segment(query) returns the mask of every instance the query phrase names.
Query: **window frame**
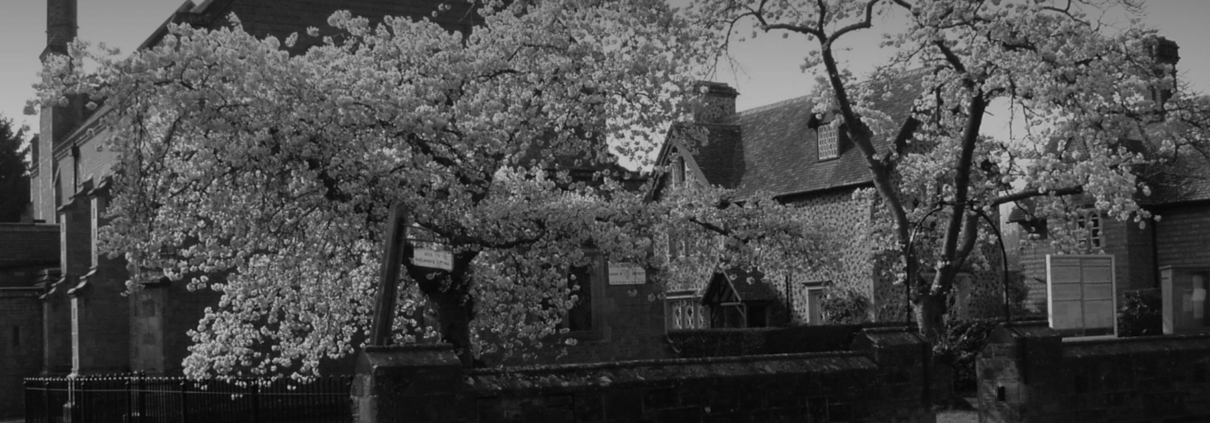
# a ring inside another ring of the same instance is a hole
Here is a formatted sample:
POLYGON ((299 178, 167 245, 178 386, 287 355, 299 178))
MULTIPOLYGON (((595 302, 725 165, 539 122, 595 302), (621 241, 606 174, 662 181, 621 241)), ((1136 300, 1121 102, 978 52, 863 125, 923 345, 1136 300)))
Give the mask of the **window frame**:
POLYGON ((816 132, 816 149, 818 161, 826 161, 840 158, 840 118, 835 118, 830 122, 826 123, 822 123, 815 128, 816 132))

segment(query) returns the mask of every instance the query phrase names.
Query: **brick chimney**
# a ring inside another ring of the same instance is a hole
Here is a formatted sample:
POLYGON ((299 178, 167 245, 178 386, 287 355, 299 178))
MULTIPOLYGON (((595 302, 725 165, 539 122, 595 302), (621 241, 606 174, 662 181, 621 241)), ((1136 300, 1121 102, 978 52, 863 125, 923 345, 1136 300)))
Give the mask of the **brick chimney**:
POLYGON ((736 110, 735 100, 738 95, 738 91, 724 83, 705 81, 699 81, 694 85, 702 97, 694 112, 694 123, 720 123, 735 114, 736 110))
MULTIPOLYGON (((1164 75, 1163 70, 1157 69, 1156 76, 1170 76, 1175 80, 1177 75, 1176 66, 1180 59, 1179 52, 1179 47, 1176 42, 1163 37, 1157 36, 1151 40, 1150 53, 1153 59, 1157 64, 1166 65, 1171 65, 1170 75, 1164 75)), ((1173 87, 1160 90, 1157 96, 1161 104, 1172 97, 1176 88, 1175 83, 1173 87)))
POLYGON ((44 60, 49 53, 66 54, 66 45, 77 37, 78 24, 77 17, 77 0, 47 0, 47 45, 40 57, 44 60))
MULTIPOLYGON (((67 106, 43 107, 40 112, 40 130, 37 149, 39 153, 36 165, 37 175, 31 186, 31 198, 34 202, 34 219, 50 222, 57 222, 54 189, 54 176, 58 167, 54 155, 55 148, 65 142, 70 130, 76 128, 82 119, 82 99, 78 96, 72 96, 67 106)), ((47 40, 45 48, 39 57, 44 61, 52 55, 67 54, 67 45, 77 37, 77 0, 47 0, 47 40)), ((74 193, 75 187, 64 185, 65 192, 74 193)))

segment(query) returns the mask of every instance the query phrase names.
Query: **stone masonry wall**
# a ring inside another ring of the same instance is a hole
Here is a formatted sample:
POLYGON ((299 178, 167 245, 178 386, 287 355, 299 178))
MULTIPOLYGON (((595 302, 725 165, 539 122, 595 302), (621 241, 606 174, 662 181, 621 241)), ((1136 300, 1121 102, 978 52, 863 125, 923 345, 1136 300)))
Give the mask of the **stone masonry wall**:
POLYGON ((979 383, 978 399, 982 422, 1105 422, 1210 421, 1210 335, 1148 337, 1070 342, 1063 342, 1060 335, 1041 324, 1000 327, 989 338, 989 342, 977 360, 979 383))
POLYGON ((794 316, 804 320, 807 313, 807 282, 830 282, 834 288, 851 289, 862 294, 868 300, 872 301, 876 298, 874 281, 875 275, 872 247, 869 242, 871 210, 869 201, 852 199, 852 189, 841 189, 822 194, 817 193, 807 196, 789 197, 784 200, 787 204, 804 209, 818 222, 819 228, 826 231, 838 244, 837 253, 833 265, 815 272, 793 275, 791 288, 794 316))
POLYGON ((353 389, 354 422, 408 421, 413 422, 637 422, 777 422, 781 421, 838 422, 934 422, 936 418, 928 406, 927 378, 931 347, 917 333, 897 330, 866 330, 854 343, 854 352, 636 361, 467 370, 461 368, 449 347, 369 347, 360 359, 353 389))

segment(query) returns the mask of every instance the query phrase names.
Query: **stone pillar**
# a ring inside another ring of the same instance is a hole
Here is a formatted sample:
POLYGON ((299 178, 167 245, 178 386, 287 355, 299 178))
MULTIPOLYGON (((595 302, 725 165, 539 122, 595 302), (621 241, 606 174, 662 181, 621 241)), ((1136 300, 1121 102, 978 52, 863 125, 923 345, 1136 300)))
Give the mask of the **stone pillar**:
MULTIPOLYGON (((878 384, 881 390, 880 399, 877 403, 879 408, 888 410, 886 416, 892 416, 894 410, 918 409, 921 415, 911 417, 913 422, 927 422, 936 420, 932 409, 932 396, 930 390, 930 378, 932 367, 932 347, 930 342, 918 333, 914 326, 901 327, 867 328, 857 335, 852 344, 851 351, 866 353, 870 359, 878 365, 881 379, 878 384)), ((876 410, 872 415, 880 416, 876 410)))
POLYGON ((1042 416, 1054 415, 1061 405, 1053 400, 1061 372, 1062 350, 1062 338, 1059 333, 1049 328, 1046 321, 1003 324, 989 335, 987 344, 976 359, 976 372, 978 379, 978 404, 981 422, 1042 422, 1042 416))
POLYGON ((475 412, 474 403, 466 400, 462 392, 466 377, 463 366, 449 344, 436 345, 366 346, 359 357, 351 394, 353 422, 359 423, 414 422, 458 422, 472 420, 475 412))

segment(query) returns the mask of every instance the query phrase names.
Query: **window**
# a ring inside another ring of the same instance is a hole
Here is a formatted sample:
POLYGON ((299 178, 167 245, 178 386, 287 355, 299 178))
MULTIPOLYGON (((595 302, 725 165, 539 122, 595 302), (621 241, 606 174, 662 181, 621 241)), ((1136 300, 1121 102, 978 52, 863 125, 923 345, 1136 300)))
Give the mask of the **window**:
POLYGON ((103 201, 98 197, 94 195, 90 200, 91 204, 90 211, 90 229, 91 257, 92 263, 90 264, 94 267, 98 266, 98 260, 99 256, 98 251, 98 234, 99 218, 100 212, 98 210, 103 201))
POLYGON ((1093 250, 1098 250, 1104 247, 1104 240, 1101 215, 1099 211, 1094 209, 1088 209, 1080 212, 1076 220, 1078 232, 1076 236, 1080 250, 1086 251, 1093 250))
POLYGON ((824 160, 839 158, 839 119, 833 119, 832 122, 819 125, 816 129, 817 133, 817 138, 818 160, 824 160))
POLYGON ((685 182, 686 175, 685 168, 686 170, 685 159, 678 154, 673 162, 673 167, 672 171, 673 175, 673 186, 678 187, 682 186, 685 182))
POLYGON ((705 307, 701 305, 701 297, 695 296, 691 290, 677 293, 670 293, 666 298, 666 330, 680 330, 708 328, 707 313, 705 307))
POLYGON ((568 279, 568 283, 576 300, 575 304, 569 309, 562 325, 571 331, 582 331, 591 330, 593 325, 592 306, 592 285, 590 267, 586 266, 572 268, 568 279))

